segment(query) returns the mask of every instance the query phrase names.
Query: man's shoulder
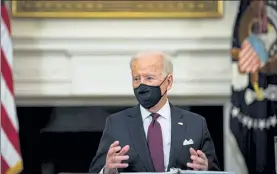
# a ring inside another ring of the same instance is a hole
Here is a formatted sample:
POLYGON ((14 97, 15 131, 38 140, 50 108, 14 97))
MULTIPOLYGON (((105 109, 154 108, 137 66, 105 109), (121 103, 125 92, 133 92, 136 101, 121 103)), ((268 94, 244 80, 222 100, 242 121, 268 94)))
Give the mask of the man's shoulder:
POLYGON ((181 113, 186 120, 196 122, 201 122, 205 121, 205 118, 202 116, 196 113, 183 109, 176 107, 175 108, 176 110, 181 113))
POLYGON ((112 114, 108 116, 108 118, 114 120, 123 119, 127 116, 131 114, 131 113, 135 111, 137 106, 133 106, 133 107, 128 108, 118 112, 112 114))

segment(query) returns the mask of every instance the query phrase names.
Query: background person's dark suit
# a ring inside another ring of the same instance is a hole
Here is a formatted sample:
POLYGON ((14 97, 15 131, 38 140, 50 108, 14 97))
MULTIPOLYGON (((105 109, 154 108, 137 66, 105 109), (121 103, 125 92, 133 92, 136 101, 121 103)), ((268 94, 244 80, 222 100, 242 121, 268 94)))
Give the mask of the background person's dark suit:
MULTIPOLYGON (((121 146, 130 145, 130 149, 128 154, 130 158, 126 161, 129 165, 128 168, 123 169, 119 169, 119 172, 154 172, 154 168, 151 161, 147 144, 145 133, 143 129, 142 117, 141 117, 139 104, 134 107, 114 114, 108 117, 102 138, 101 138, 98 150, 89 168, 89 172, 98 173, 105 166, 106 156, 111 144, 115 141, 119 141, 121 146)), ((188 169, 186 165, 187 162, 191 162, 189 148, 191 147, 197 150, 202 150, 208 158, 208 170, 219 170, 217 157, 216 156, 213 142, 208 131, 205 119, 197 114, 186 111, 170 105, 171 111, 171 143, 170 156, 168 170, 171 168, 175 168, 188 169), (185 139, 192 139, 194 143, 191 145, 184 146, 183 143, 185 139), (180 121, 183 125, 178 124, 180 121)))

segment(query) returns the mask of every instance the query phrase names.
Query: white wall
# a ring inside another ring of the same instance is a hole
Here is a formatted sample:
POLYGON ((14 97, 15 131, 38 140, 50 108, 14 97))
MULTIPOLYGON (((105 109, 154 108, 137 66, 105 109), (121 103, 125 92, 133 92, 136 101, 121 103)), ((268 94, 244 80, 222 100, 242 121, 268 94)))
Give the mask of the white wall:
POLYGON ((226 1, 224 5, 224 17, 219 19, 195 19, 173 20, 152 19, 120 20, 70 19, 14 19, 12 23, 15 52, 15 73, 17 101, 20 103, 37 102, 34 98, 39 99, 42 104, 59 100, 66 102, 74 100, 83 101, 103 96, 114 96, 129 97, 133 95, 129 70, 129 61, 132 55, 139 51, 152 49, 165 51, 174 56, 175 83, 170 95, 177 97, 193 98, 223 97, 227 98, 230 92, 231 61, 229 55, 234 18, 238 2, 226 1))

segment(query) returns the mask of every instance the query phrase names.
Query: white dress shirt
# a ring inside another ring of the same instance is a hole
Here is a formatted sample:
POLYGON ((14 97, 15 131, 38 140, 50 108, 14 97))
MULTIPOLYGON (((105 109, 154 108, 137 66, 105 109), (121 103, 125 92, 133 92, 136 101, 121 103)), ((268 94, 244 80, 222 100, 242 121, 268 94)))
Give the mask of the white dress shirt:
MULTIPOLYGON (((166 172, 169 163, 169 159, 171 142, 171 112, 169 102, 167 101, 165 105, 157 112, 160 116, 157 120, 160 124, 162 129, 163 145, 164 157, 164 167, 166 172)), ((151 113, 147 110, 141 106, 140 107, 141 115, 142 117, 145 134, 147 137, 148 129, 148 128, 152 120, 151 113)))

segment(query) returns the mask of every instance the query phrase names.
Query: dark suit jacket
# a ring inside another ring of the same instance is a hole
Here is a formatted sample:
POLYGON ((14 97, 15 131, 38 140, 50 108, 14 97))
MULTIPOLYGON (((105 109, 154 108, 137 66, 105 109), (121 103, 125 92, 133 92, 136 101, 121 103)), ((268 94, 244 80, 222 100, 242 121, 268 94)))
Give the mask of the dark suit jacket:
MULTIPOLYGON (((139 105, 136 106, 111 115, 107 118, 106 125, 96 155, 90 165, 89 172, 96 173, 100 172, 103 167, 105 166, 106 156, 110 146, 114 141, 119 140, 121 147, 129 144, 130 148, 128 154, 130 159, 126 161, 129 165, 128 168, 123 169, 119 169, 119 172, 154 172, 154 168, 149 153, 141 115, 139 105)), ((216 156, 213 142, 208 130, 205 119, 201 116, 196 114, 170 105, 171 109, 171 145, 168 169, 173 168, 180 168, 184 170, 189 169, 186 165, 187 162, 191 162, 189 148, 192 147, 197 150, 202 150, 206 155, 208 159, 208 166, 209 170, 219 170, 218 160, 216 156), (195 144, 184 146, 183 144, 184 139, 192 139, 195 144), (183 125, 178 125, 179 121, 183 123, 183 125)))

